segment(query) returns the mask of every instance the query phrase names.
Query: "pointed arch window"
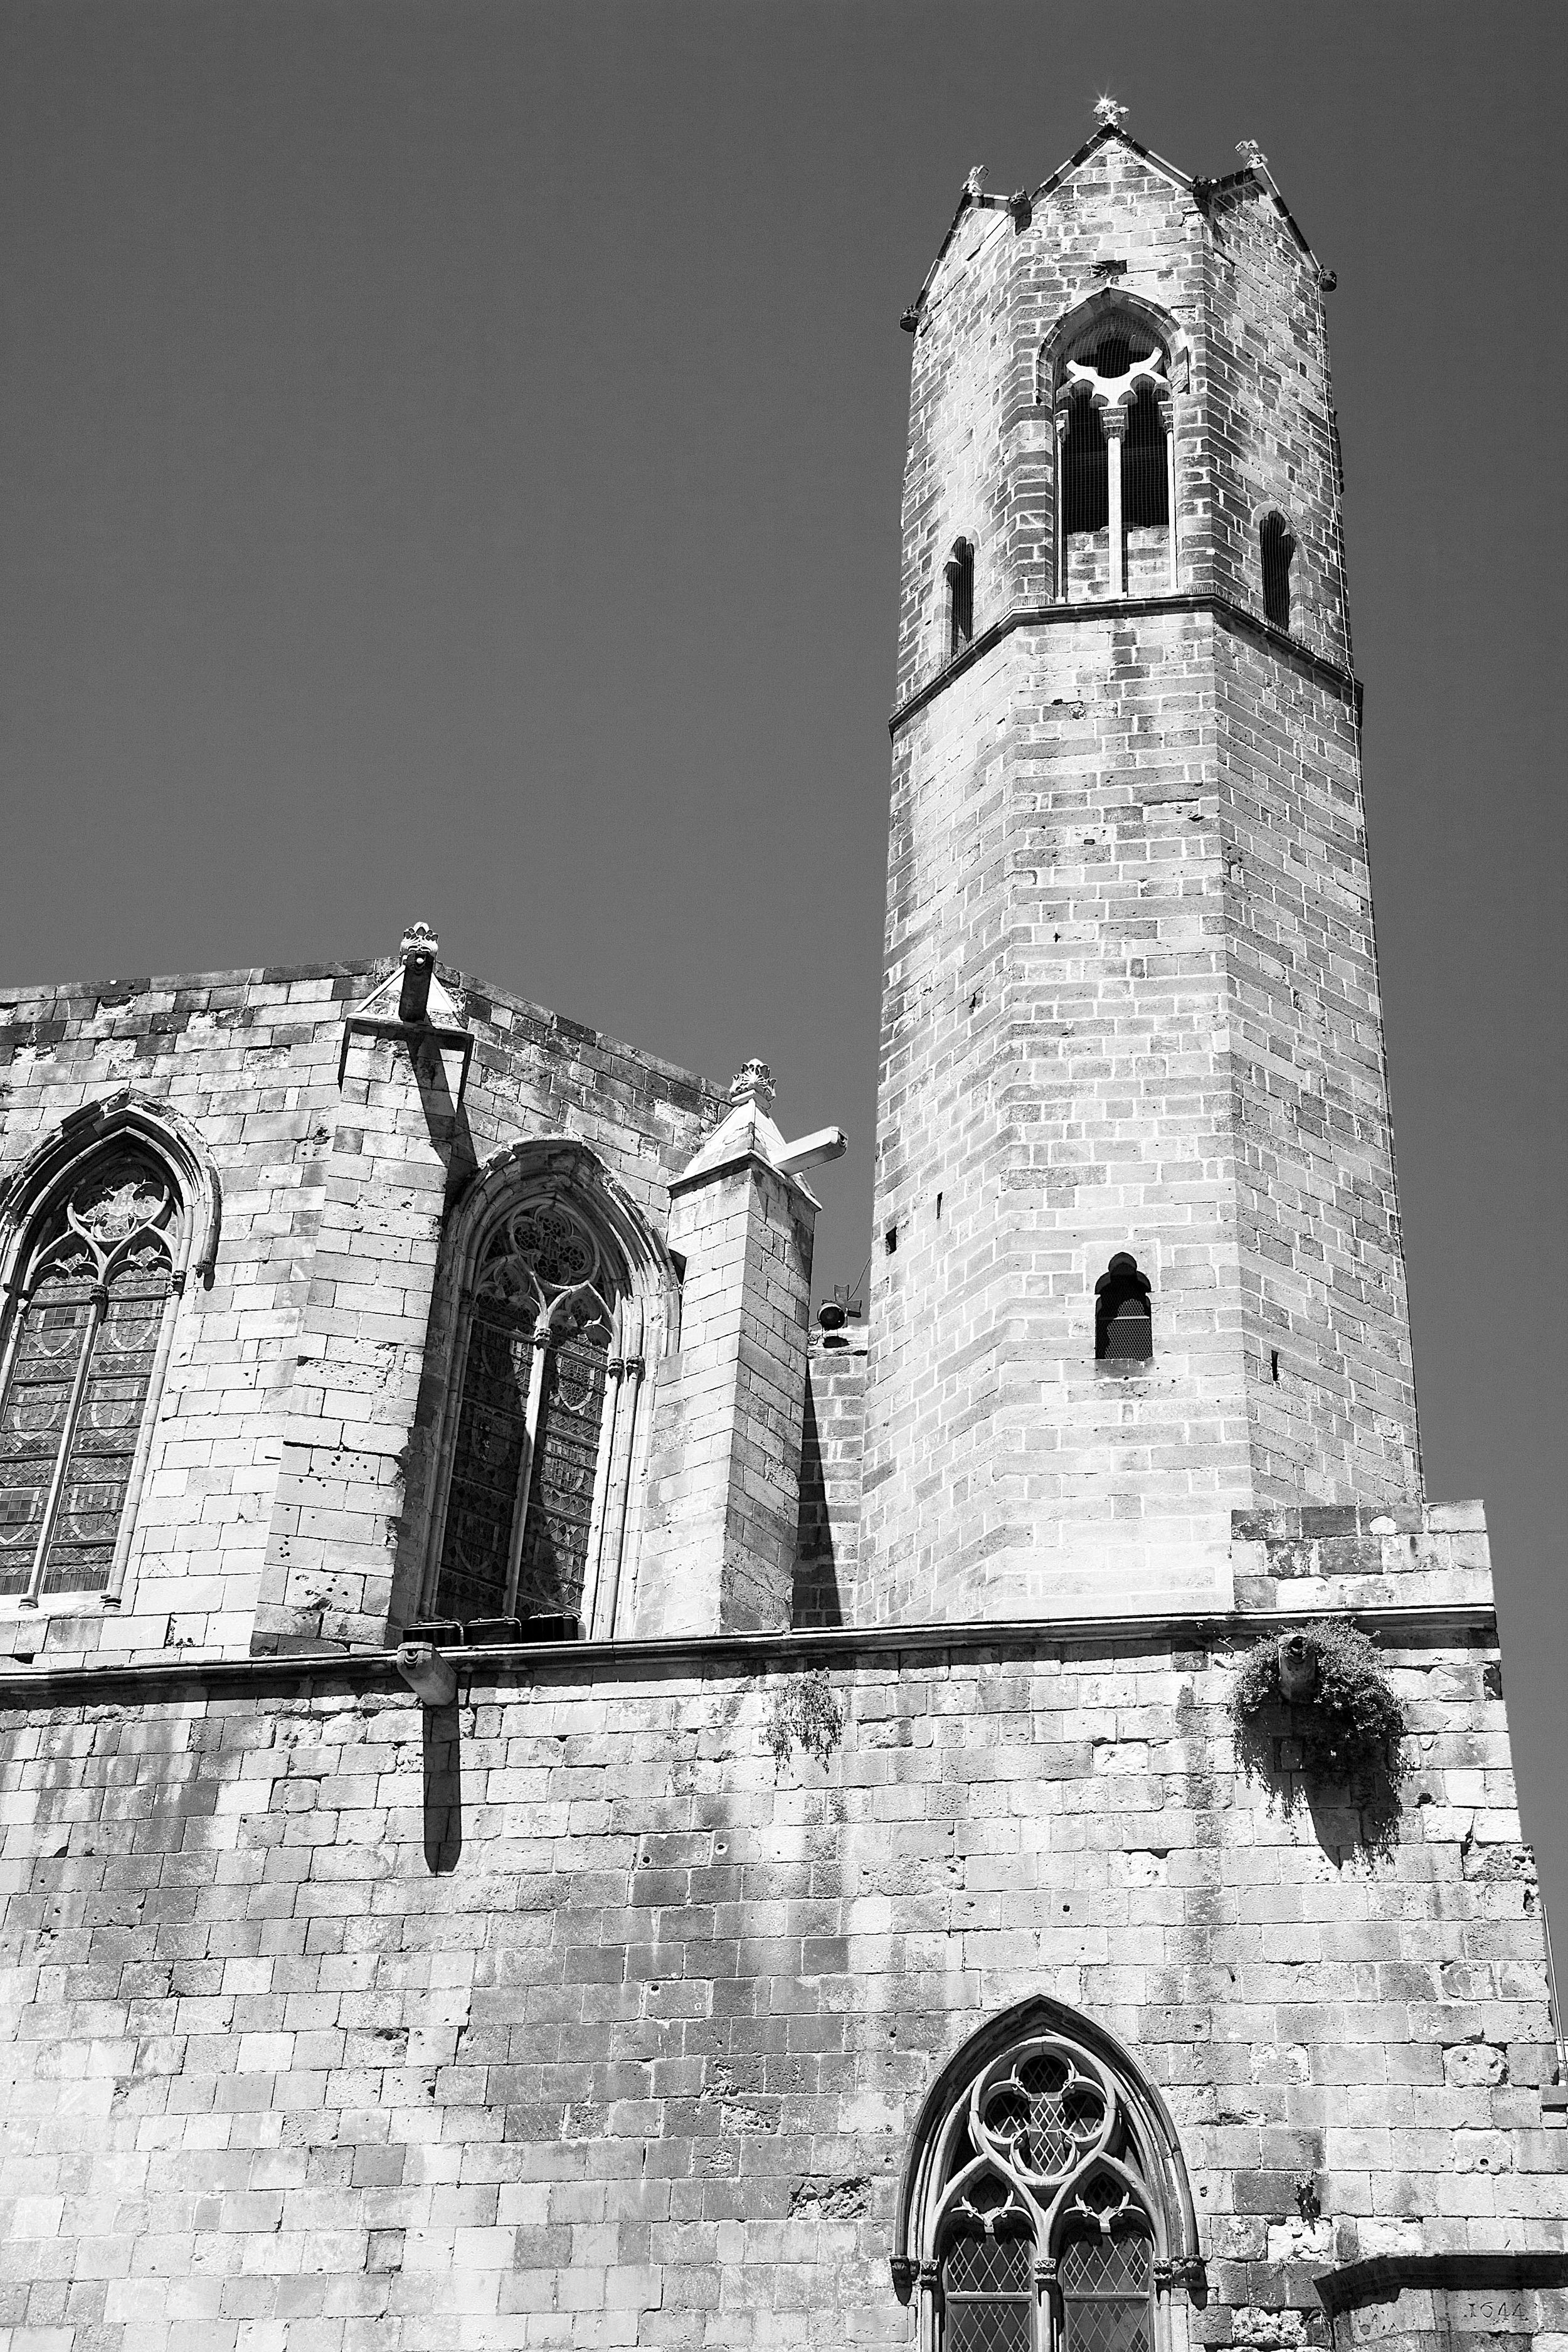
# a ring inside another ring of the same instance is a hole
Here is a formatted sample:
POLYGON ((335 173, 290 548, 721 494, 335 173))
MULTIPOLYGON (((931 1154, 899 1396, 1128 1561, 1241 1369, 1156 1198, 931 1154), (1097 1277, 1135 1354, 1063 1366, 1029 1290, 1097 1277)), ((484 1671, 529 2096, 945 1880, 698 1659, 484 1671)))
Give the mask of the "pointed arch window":
POLYGON ((436 1598, 437 1613, 460 1621, 546 1613, 581 1614, 593 1532, 612 1339, 622 1284, 592 1225, 566 1198, 526 1196, 498 1221, 482 1248, 467 1307, 460 1387, 436 1598))
POLYGON ((22 1241, 0 1389, 0 1592, 31 1602, 53 1593, 117 1591, 145 1462, 184 1255, 185 1207, 169 1171, 149 1148, 122 1139, 92 1155, 48 1194, 22 1241))
POLYGON ((1198 2272, 1195 2223, 1180 2149, 1166 2109, 1110 2036, 1057 2003, 1034 2001, 987 2029, 949 2065, 922 2106, 900 2187, 892 2273, 901 2297, 919 2288, 921 2352, 1163 2352, 1165 2297, 1198 2272))

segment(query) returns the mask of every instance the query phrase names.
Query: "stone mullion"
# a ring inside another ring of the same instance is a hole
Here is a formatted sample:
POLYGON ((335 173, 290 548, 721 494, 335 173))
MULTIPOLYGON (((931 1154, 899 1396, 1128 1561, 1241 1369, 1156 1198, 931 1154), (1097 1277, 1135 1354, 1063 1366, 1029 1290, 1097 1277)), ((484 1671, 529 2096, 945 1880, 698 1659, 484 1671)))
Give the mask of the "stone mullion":
POLYGON ((1128 415, 1126 408, 1108 406, 1100 412, 1106 449, 1109 539, 1109 594, 1115 600, 1126 595, 1126 574, 1123 511, 1122 451, 1128 415))

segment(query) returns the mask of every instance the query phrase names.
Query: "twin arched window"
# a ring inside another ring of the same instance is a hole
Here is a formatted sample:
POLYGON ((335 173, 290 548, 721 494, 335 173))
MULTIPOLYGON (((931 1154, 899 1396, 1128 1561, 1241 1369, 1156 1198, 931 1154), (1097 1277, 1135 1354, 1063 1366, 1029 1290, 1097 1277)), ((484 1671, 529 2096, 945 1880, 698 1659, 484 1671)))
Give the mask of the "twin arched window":
POLYGON ((1175 2132, 1162 2101, 1108 2034, 1057 2003, 1037 2000, 987 2028, 947 2068, 921 2111, 900 2188, 893 2271, 900 2295, 919 2286, 921 2352, 1158 2352, 1161 2294, 1197 2263, 1195 2221, 1175 2132))
POLYGON ((1173 515, 1172 380, 1169 351, 1152 325, 1135 311, 1096 308, 1076 331, 1068 330, 1055 362, 1055 394, 1058 436, 1058 593, 1065 597, 1175 589, 1177 575, 1173 515))
POLYGON ((144 1112, 125 1097, 93 1106, 45 1143, 13 1181, 5 1250, 8 1307, 0 1349, 0 1594, 32 1604, 57 1592, 119 1596, 185 1265, 199 1240, 201 1267, 210 1268, 216 1240, 216 1181, 195 1146, 174 1137, 165 1157, 161 1113, 144 1112), (174 1172, 188 1160, 193 1183, 174 1172))

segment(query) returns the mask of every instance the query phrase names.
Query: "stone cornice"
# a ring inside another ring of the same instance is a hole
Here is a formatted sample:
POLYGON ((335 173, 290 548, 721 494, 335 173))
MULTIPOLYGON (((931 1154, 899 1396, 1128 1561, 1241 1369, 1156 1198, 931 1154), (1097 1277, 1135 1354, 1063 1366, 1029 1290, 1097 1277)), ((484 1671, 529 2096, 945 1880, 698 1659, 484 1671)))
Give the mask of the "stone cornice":
POLYGON ((978 635, 968 647, 895 708, 888 723, 892 736, 976 662, 1019 628, 1070 625, 1095 621, 1115 621, 1164 613, 1208 613, 1223 625, 1248 635, 1308 671, 1352 705, 1359 722, 1363 688, 1353 673, 1217 592, 1187 591, 1179 593, 1016 607, 978 635))
MULTIPOLYGON (((1042 1656, 1069 1650, 1092 1655, 1122 1649, 1206 1646, 1336 1616, 1391 1641, 1431 1643, 1497 1636, 1495 1610, 1486 1603, 1382 1605, 1335 1611, 1321 1602, 1299 1611, 1228 1611, 842 1628, 818 1632, 720 1634, 698 1638, 500 1643, 447 1649, 443 1654, 470 1684, 521 1671, 536 1680, 633 1680, 651 1675, 793 1672, 889 1655, 899 1660, 1042 1656)), ((0 1673, 0 1709, 80 1703, 152 1703, 205 1692, 261 1696, 285 1690, 403 1692, 395 1649, 350 1652, 301 1651, 234 1659, 179 1659, 32 1668, 0 1673)))

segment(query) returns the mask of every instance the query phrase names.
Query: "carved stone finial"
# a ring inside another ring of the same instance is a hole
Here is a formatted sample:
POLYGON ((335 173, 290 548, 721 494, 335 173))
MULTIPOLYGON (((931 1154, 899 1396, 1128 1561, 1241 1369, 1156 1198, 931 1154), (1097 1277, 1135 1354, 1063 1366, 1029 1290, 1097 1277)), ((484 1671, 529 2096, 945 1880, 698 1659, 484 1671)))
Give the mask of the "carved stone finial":
POLYGON ((1237 143, 1236 152, 1246 168, 1257 170, 1267 167, 1268 159, 1257 142, 1251 139, 1244 139, 1237 143))
POLYGON ((753 1102, 760 1109, 766 1110, 773 1101, 775 1093, 769 1066, 763 1061, 753 1058, 746 1062, 733 1078, 729 1093, 731 1103, 739 1105, 748 1100, 753 1102))
POLYGON ((397 1017, 405 1024, 412 1025, 427 1020, 430 986, 439 946, 438 939, 427 922, 416 921, 404 933, 399 951, 403 972, 397 1017))
POLYGON ((978 201, 984 193, 985 180, 988 176, 987 166, 978 164, 970 170, 965 180, 965 192, 972 201, 978 201))
POLYGON ((1119 102, 1108 93, 1099 99, 1094 110, 1097 121, 1102 128, 1120 131, 1129 111, 1127 105, 1119 102))

